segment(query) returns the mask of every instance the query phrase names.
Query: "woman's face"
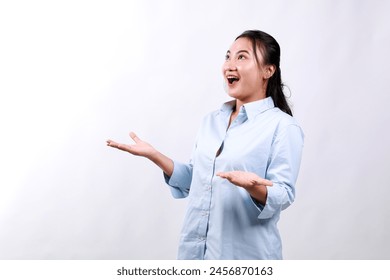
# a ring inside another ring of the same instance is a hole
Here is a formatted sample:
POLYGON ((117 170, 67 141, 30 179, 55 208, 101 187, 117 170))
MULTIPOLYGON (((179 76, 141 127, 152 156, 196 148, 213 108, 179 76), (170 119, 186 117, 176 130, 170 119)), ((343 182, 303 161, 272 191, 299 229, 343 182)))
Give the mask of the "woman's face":
POLYGON ((272 66, 263 66, 263 57, 261 53, 258 49, 254 50, 252 48, 252 42, 246 38, 240 38, 235 41, 227 52, 225 61, 222 68, 224 78, 229 96, 239 100, 243 103, 246 103, 262 99, 266 97, 266 87, 268 78, 273 74, 272 70, 272 66), (253 51, 257 51, 258 63, 253 51))

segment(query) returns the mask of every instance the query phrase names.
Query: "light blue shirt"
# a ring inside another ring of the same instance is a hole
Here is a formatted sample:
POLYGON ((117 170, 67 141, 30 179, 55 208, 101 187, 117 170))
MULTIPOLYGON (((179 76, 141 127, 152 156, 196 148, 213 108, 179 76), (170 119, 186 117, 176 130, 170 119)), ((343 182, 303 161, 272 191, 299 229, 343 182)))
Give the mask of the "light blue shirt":
POLYGON ((295 184, 298 175, 303 145, 303 132, 294 118, 275 107, 272 98, 268 98, 246 104, 241 107, 238 115, 228 128, 229 119, 235 104, 234 100, 224 104, 220 110, 210 113, 205 117, 198 133, 191 160, 186 164, 175 161, 173 174, 165 179, 175 198, 183 198, 188 196, 189 200, 179 245, 178 259, 282 259, 282 246, 277 224, 281 211, 289 206, 294 201, 295 193, 295 184), (273 186, 267 188, 268 193, 266 204, 262 205, 255 201, 244 188, 235 186, 227 180, 216 176, 217 172, 233 171, 238 170, 252 172, 273 182, 273 186), (217 152, 221 147, 221 152, 217 157, 217 152))

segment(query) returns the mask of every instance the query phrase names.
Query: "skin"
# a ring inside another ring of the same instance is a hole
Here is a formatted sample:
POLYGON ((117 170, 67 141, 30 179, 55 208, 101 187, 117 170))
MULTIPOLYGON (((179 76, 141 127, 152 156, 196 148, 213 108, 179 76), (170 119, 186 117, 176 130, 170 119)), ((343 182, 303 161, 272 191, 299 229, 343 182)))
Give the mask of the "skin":
MULTIPOLYGON (((275 71, 275 65, 264 65, 262 55, 259 49, 253 50, 251 41, 246 38, 238 38, 231 46, 227 52, 225 61, 222 67, 222 71, 228 90, 228 94, 236 100, 236 107, 231 115, 229 125, 234 120, 238 113, 241 106, 249 102, 260 100, 265 98, 268 81, 275 71), (239 80, 230 84, 227 77, 235 77, 239 80), (254 54, 255 50, 260 61, 256 61, 254 54)), ((115 148, 129 153, 133 155, 145 157, 153 162, 162 169, 165 174, 171 176, 173 172, 174 166, 173 160, 161 153, 148 143, 140 139, 134 132, 130 132, 130 136, 135 144, 124 144, 118 143, 112 140, 107 140, 107 146, 115 148)), ((238 187, 242 187, 255 199, 265 206, 267 198, 267 187, 271 187, 274 184, 270 181, 260 177, 255 173, 240 171, 229 171, 227 172, 218 172, 216 175, 231 182, 238 187)))
POLYGON ((174 167, 173 160, 161 153, 148 143, 140 139, 134 132, 130 132, 130 136, 135 143, 132 145, 118 143, 112 140, 107 140, 107 146, 109 146, 129 153, 133 155, 145 157, 153 162, 162 169, 164 173, 170 177, 172 175, 174 167))
POLYGON ((240 108, 243 104, 259 100, 266 98, 266 92, 268 80, 275 72, 275 65, 264 65, 263 61, 263 57, 259 49, 255 49, 259 61, 257 61, 252 46, 252 42, 246 38, 238 38, 232 45, 226 54, 225 61, 222 67, 222 71, 227 87, 228 95, 236 99, 236 109, 233 113, 233 119, 238 113, 240 108), (239 78, 239 81, 230 84, 227 77, 232 76, 239 78))

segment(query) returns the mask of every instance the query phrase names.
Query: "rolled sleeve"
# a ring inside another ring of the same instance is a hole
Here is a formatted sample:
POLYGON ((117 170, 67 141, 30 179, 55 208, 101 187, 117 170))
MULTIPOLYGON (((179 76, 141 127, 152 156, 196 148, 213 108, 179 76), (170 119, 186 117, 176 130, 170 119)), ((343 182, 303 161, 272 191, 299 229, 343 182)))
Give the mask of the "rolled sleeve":
POLYGON ((188 196, 192 179, 192 172, 193 168, 192 164, 186 164, 175 161, 174 162, 174 169, 172 174, 169 178, 164 172, 164 177, 165 181, 170 187, 172 195, 175 198, 184 198, 188 196))
POLYGON ((267 172, 266 173, 266 179, 273 181, 273 186, 267 188, 267 199, 266 203, 262 209, 258 207, 260 211, 258 218, 261 219, 267 219, 272 217, 273 215, 278 214, 292 204, 295 198, 295 184, 298 176, 302 153, 304 136, 301 128, 297 125, 288 125, 282 132, 277 135, 273 144, 272 151, 270 155, 267 172))

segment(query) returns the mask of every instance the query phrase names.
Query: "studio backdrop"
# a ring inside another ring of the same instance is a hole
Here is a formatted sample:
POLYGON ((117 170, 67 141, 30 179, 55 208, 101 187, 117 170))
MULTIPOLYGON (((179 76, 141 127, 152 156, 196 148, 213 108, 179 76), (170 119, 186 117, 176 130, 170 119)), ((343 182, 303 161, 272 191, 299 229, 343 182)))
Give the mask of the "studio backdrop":
POLYGON ((0 10, 0 259, 175 259, 187 201, 173 199, 160 170, 147 160, 107 147, 105 141, 110 138, 120 142, 132 143, 128 133, 132 131, 164 153, 179 161, 188 161, 202 117, 230 99, 224 91, 221 69, 225 54, 236 36, 248 29, 260 29, 274 36, 282 47, 281 68, 286 92, 295 117, 305 131, 305 145, 294 205, 283 212, 279 223, 285 259, 390 259, 390 181, 389 82, 390 64, 389 1, 309 1, 185 1, 165 0, 156 1, 1 1, 0 10))

